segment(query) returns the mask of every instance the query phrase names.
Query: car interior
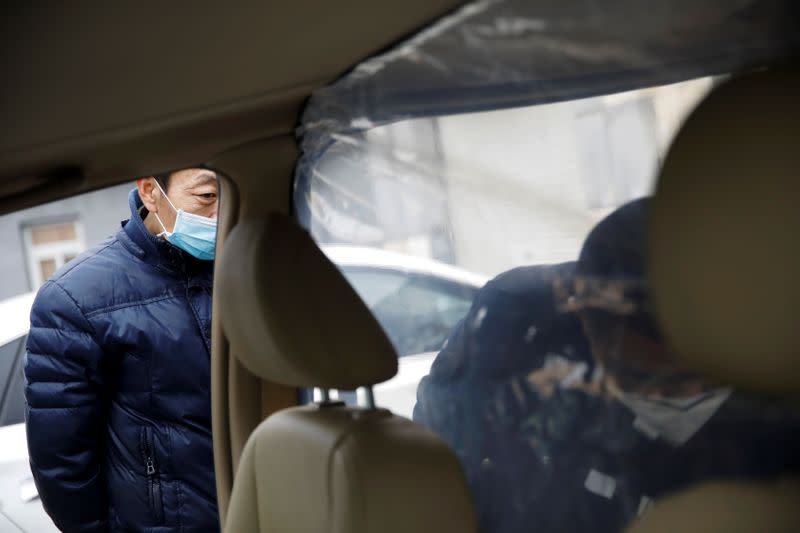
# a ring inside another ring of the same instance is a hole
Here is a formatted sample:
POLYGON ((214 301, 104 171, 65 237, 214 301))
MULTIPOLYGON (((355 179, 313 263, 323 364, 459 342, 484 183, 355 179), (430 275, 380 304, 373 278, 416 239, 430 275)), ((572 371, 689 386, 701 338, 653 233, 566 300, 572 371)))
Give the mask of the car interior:
MULTIPOLYGON (((487 529, 457 449, 424 426, 381 407, 371 389, 398 373, 398 350, 347 278, 321 250, 313 212, 316 179, 325 172, 324 155, 358 145, 377 126, 424 117, 548 105, 704 78, 714 80, 659 159, 647 235, 647 258, 656 320, 681 363, 711 379, 795 406, 800 384, 795 272, 800 271, 798 185, 799 93, 800 12, 789 1, 662 1, 648 13, 635 1, 616 0, 604 8, 591 2, 414 0, 385 2, 300 0, 291 3, 189 4, 175 2, 145 6, 138 2, 9 5, 0 23, 3 127, 0 136, 0 215, 170 170, 200 166, 215 170, 221 183, 213 300, 211 398, 217 497, 223 531, 466 532, 487 529), (362 390, 357 406, 328 395, 330 390, 362 390), (614 41, 627 16, 645 25, 614 41), (321 401, 308 403, 300 392, 318 388, 321 401)), ((775 480, 707 480, 664 498, 634 522, 630 531, 796 531, 800 526, 797 471, 775 480)), ((422 158, 417 168, 446 167, 422 158)))

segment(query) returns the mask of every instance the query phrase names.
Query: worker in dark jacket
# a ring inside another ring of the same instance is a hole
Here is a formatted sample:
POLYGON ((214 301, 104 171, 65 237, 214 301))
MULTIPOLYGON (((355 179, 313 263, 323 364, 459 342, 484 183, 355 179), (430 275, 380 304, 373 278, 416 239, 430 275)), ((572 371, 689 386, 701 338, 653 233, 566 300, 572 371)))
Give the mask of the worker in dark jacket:
POLYGON ((463 464, 476 503, 481 530, 501 533, 545 532, 616 533, 662 497, 701 482, 724 479, 768 479, 800 472, 800 416, 797 411, 708 381, 680 367, 661 335, 650 310, 644 259, 647 199, 627 203, 599 223, 587 238, 576 265, 533 266, 503 274, 482 288, 465 322, 456 329, 419 386, 414 418, 437 432, 453 447, 463 464), (594 362, 589 364, 580 357, 588 342, 594 362))
POLYGON ((517 531, 537 531, 525 519, 557 481, 552 463, 561 442, 570 440, 577 432, 574 421, 585 399, 570 393, 572 388, 562 388, 562 384, 578 387, 588 381, 594 370, 589 345, 577 316, 560 312, 556 307, 553 286, 558 279, 574 277, 575 262, 561 264, 521 267, 501 274, 487 283, 478 293, 467 316, 453 331, 447 343, 433 363, 430 373, 419 384, 413 419, 437 432, 457 452, 472 490, 482 531, 502 532, 517 531))
POLYGON ((129 197, 131 216, 116 235, 70 262, 41 287, 32 309, 25 368, 27 409, 26 420, 31 467, 43 505, 58 527, 66 532, 135 531, 218 531, 210 414, 210 341, 212 276, 216 229, 218 184, 215 173, 204 169, 187 169, 160 176, 140 179, 129 197))

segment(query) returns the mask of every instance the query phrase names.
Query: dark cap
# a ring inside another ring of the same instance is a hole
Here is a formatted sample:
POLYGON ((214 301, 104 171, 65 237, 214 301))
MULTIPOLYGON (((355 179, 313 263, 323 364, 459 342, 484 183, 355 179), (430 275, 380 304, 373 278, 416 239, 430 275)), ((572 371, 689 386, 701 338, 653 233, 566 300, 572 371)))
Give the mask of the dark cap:
POLYGON ((586 238, 579 257, 576 268, 577 276, 607 280, 643 281, 645 277, 646 219, 649 198, 645 197, 627 203, 617 209, 596 225, 586 238))
POLYGON ((649 198, 641 198, 623 205, 605 218, 589 233, 582 248, 576 267, 576 285, 579 289, 577 297, 586 313, 585 317, 606 327, 611 316, 624 314, 626 326, 654 340, 661 341, 661 335, 652 315, 646 272, 646 227, 649 198))

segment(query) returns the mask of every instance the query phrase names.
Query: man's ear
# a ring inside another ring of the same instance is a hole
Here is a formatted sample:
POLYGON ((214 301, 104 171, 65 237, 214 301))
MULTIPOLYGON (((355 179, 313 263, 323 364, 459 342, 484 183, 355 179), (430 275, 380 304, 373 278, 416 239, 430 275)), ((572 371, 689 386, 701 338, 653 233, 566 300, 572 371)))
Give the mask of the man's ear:
POLYGON ((140 198, 148 212, 157 213, 158 209, 157 201, 159 197, 160 193, 154 182, 156 178, 152 177, 147 177, 143 178, 136 179, 136 184, 140 198))

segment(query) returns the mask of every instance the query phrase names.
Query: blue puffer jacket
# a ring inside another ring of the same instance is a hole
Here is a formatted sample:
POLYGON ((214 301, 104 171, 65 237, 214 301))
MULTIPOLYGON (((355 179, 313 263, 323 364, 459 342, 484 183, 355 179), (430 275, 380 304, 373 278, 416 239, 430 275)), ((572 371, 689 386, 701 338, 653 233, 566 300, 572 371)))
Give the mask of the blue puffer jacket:
POLYGON ((26 362, 27 433, 32 470, 44 507, 63 531, 210 531, 219 530, 214 478, 210 412, 210 346, 212 262, 199 261, 146 231, 140 214, 142 203, 135 189, 129 196, 131 218, 115 236, 83 254, 60 271, 40 289, 32 310, 26 362))

